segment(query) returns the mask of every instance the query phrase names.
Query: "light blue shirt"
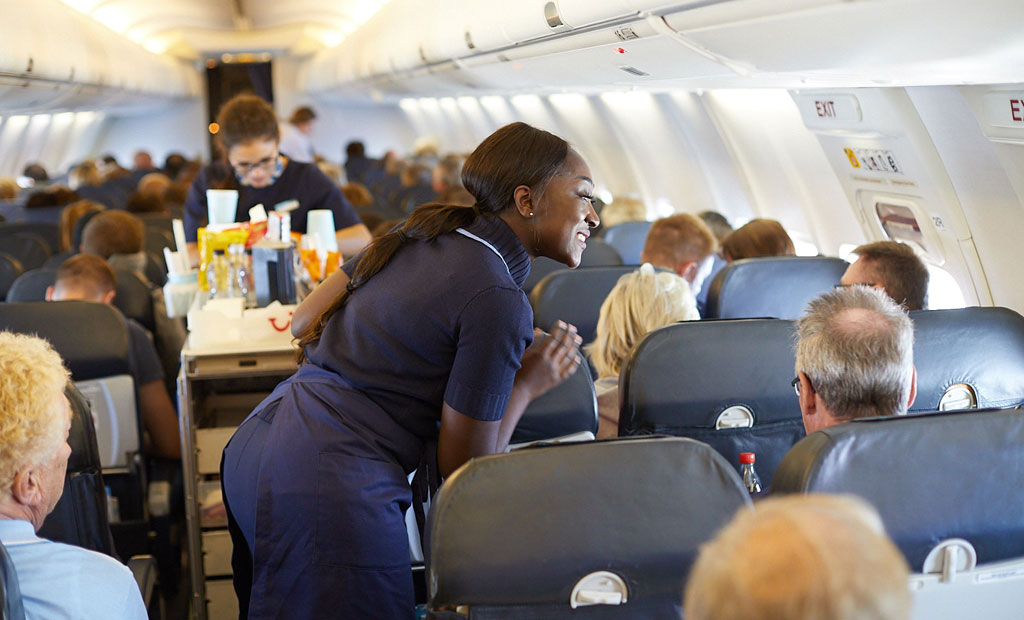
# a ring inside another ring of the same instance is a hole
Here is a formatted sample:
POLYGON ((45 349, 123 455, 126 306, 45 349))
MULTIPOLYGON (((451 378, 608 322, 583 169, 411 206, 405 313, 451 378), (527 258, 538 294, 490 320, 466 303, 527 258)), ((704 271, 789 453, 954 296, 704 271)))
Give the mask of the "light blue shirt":
POLYGON ((65 619, 129 619, 147 620, 148 616, 137 584, 130 570, 115 559, 96 552, 65 544, 53 542, 36 536, 33 525, 25 520, 0 519, 0 539, 12 559, 17 575, 27 618, 52 620, 65 619))

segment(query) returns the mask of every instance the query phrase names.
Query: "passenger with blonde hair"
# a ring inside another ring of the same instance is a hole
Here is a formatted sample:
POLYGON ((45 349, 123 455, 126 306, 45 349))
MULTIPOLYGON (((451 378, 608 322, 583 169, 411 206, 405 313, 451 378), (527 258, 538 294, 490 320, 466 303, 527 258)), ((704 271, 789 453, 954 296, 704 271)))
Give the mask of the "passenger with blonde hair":
POLYGON ((747 620, 755 618, 778 620, 907 620, 911 609, 907 562, 885 534, 880 517, 870 505, 855 496, 806 495, 767 499, 756 504, 754 512, 744 507, 713 541, 703 546, 685 588, 684 608, 686 620, 747 620))
POLYGON ((0 481, 0 538, 10 557, 16 573, 26 617, 101 619, 125 618, 144 619, 148 616, 130 569, 108 556, 81 548, 40 538, 35 534, 61 497, 71 448, 67 441, 71 425, 71 411, 64 393, 69 377, 60 357, 47 342, 36 337, 0 332, 0 446, 0 481))
POLYGON ((729 234, 722 242, 722 250, 723 256, 728 262, 748 258, 772 256, 795 255, 795 248, 792 240, 780 223, 774 219, 753 219, 745 225, 729 234))
POLYGON ((604 206, 601 211, 602 224, 605 230, 622 223, 634 221, 645 221, 647 218, 647 209, 645 204, 641 200, 630 197, 620 197, 604 206))
POLYGON ((700 319, 689 283, 684 278, 667 271, 657 271, 649 263, 621 277, 601 306, 595 340, 585 349, 599 375, 595 383, 600 417, 598 439, 618 436, 619 409, 618 404, 618 381, 621 370, 637 345, 648 332, 672 323, 700 319))

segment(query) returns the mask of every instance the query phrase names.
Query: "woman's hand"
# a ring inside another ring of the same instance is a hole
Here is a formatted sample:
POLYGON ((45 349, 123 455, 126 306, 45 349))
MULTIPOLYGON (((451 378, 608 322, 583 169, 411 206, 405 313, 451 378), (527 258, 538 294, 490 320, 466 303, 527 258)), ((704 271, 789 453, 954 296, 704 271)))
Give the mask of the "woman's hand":
POLYGON ((549 337, 541 338, 543 331, 536 329, 534 343, 523 355, 521 367, 515 378, 516 387, 526 390, 531 401, 559 385, 577 371, 583 359, 578 349, 583 340, 578 334, 575 326, 558 321, 549 337))

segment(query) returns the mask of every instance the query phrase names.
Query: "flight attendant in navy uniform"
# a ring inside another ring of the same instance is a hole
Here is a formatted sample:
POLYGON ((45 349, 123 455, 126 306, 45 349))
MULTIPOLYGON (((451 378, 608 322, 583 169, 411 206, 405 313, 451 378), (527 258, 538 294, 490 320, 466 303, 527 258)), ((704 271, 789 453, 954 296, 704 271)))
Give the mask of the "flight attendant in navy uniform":
POLYGON ((533 347, 532 311, 521 286, 529 271, 531 257, 544 256, 577 267, 591 230, 600 223, 592 205, 593 184, 586 162, 559 137, 518 122, 493 133, 466 160, 462 182, 477 201, 473 207, 433 204, 420 206, 401 227, 382 237, 313 292, 296 312, 304 363, 247 417, 225 449, 222 465, 224 491, 235 548, 235 582, 243 617, 255 618, 413 618, 414 603, 405 515, 412 499, 407 474, 417 468, 428 446, 436 442, 437 466, 444 477, 472 457, 503 452, 528 402, 567 379, 580 365, 576 328, 560 323, 543 343, 533 347))

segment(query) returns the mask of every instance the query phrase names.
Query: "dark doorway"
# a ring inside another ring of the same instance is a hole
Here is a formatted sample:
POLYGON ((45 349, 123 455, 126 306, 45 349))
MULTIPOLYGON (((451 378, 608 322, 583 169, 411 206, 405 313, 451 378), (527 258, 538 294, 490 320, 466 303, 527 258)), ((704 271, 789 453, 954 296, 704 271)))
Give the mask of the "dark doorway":
MULTIPOLYGON (((235 95, 246 92, 254 93, 273 105, 273 89, 271 67, 271 62, 242 62, 220 63, 210 60, 207 64, 208 123, 214 123, 221 105, 235 95)), ((209 135, 211 159, 218 159, 220 155, 212 131, 209 135)))

